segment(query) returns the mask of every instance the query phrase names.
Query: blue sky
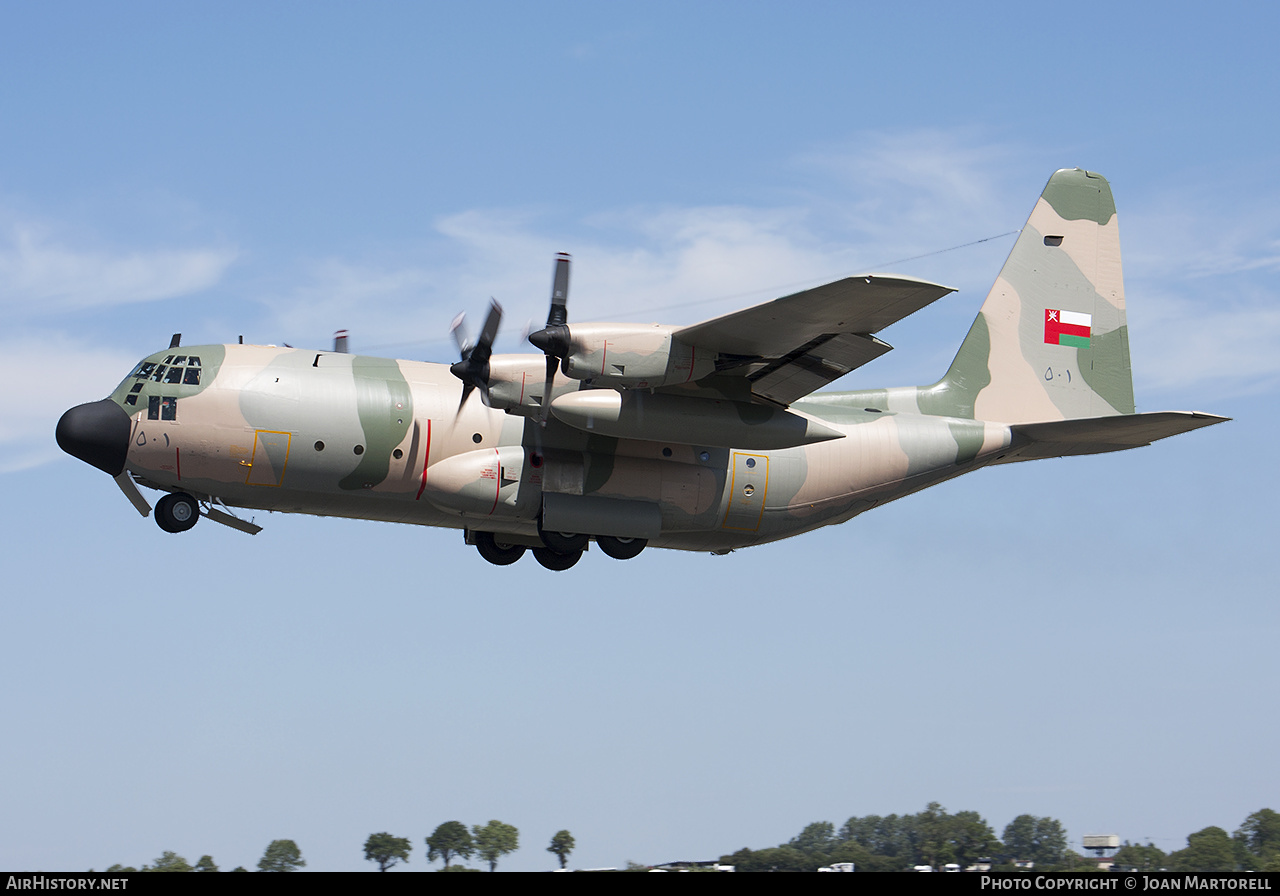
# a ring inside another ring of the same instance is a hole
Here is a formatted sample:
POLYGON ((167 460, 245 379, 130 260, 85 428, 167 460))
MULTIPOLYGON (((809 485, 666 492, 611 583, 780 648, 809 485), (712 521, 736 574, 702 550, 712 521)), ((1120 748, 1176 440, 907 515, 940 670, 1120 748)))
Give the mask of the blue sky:
POLYGON ((70 869, 147 863, 166 850, 252 868, 270 839, 295 838, 313 870, 361 870, 367 834, 386 830, 418 844, 408 870, 425 869, 423 838, 444 820, 515 823, 524 844, 501 868, 551 868, 550 835, 569 828, 579 868, 698 858, 786 841, 810 821, 920 811, 929 800, 982 813, 998 832, 1021 812, 1060 818, 1073 839, 1104 831, 1174 849, 1205 825, 1234 829, 1253 810, 1280 807, 1276 762, 1275 464, 1280 231, 1274 6, 1258 3, 1107 7, 802 4, 65 4, 4 4, 0 46, 0 285, 7 350, 0 358, 0 472, 5 490, 0 867, 70 869), (522 322, 543 316, 554 252, 574 253, 572 317, 689 323, 857 271, 887 270, 946 282, 960 291, 882 334, 897 350, 839 383, 848 388, 932 382, 952 356, 1050 172, 1079 165, 1109 177, 1119 209, 1139 410, 1194 409, 1235 417, 1234 422, 1129 453, 986 470, 803 538, 721 557, 652 551, 623 567, 593 551, 569 574, 488 566, 451 531, 274 515, 255 539, 213 525, 171 537, 135 514, 104 475, 56 450, 52 427, 67 406, 103 397, 137 360, 182 331, 185 343, 248 341, 323 346, 344 326, 356 350, 447 362, 449 319, 496 296, 509 312, 499 350, 517 350, 522 322))

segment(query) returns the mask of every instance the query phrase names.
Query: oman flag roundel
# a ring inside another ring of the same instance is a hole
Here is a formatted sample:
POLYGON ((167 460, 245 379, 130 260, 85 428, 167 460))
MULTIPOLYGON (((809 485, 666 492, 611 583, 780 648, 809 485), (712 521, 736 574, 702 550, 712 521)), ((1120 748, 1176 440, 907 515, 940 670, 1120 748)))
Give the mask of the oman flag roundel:
POLYGON ((1045 319, 1044 342, 1048 344, 1086 348, 1090 348, 1091 326, 1091 314, 1055 309, 1045 309, 1045 319))

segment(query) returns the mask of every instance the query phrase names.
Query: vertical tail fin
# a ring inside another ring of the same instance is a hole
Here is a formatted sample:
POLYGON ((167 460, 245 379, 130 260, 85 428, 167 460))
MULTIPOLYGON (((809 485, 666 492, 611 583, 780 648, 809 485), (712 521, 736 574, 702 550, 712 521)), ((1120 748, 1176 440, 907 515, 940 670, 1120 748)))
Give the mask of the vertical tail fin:
POLYGON ((1050 178, 945 377, 934 386, 921 390, 930 412, 1008 423, 1021 423, 1108 416, 1135 413, 1118 230, 1114 203, 1108 182, 1100 175, 1078 169, 1062 169, 1050 178))

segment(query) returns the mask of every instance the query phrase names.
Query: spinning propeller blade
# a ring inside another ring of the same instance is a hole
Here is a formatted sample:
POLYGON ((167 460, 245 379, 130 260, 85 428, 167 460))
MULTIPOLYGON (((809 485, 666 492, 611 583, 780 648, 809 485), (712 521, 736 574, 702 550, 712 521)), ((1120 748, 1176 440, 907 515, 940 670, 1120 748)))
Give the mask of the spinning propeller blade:
POLYGON ((451 365, 450 371, 464 383, 458 413, 460 413, 473 389, 479 389, 483 401, 488 405, 489 387, 489 362, 502 315, 501 305, 491 298, 490 307, 478 342, 473 345, 467 337, 465 330, 465 315, 459 313, 449 329, 459 347, 460 360, 451 365))
POLYGON ((570 256, 566 253, 558 253, 555 262, 549 312, 546 325, 543 329, 530 334, 527 340, 546 355, 547 362, 543 396, 539 424, 545 428, 548 417, 556 368, 570 349, 570 336, 567 324, 567 302, 569 286, 570 256))

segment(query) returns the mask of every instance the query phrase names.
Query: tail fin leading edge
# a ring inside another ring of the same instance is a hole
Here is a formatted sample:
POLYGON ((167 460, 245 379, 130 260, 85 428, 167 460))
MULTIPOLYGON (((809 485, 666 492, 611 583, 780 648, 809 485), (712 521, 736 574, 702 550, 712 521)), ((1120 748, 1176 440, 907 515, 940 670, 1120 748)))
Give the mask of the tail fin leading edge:
POLYGON ((936 413, 1007 423, 1025 423, 1131 414, 1135 413, 1119 239, 1114 201, 1106 178, 1080 169, 1062 169, 1050 178, 945 377, 935 385, 921 390, 922 409, 936 413))

